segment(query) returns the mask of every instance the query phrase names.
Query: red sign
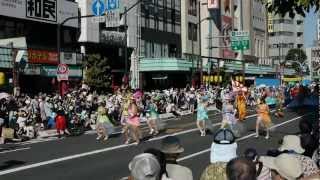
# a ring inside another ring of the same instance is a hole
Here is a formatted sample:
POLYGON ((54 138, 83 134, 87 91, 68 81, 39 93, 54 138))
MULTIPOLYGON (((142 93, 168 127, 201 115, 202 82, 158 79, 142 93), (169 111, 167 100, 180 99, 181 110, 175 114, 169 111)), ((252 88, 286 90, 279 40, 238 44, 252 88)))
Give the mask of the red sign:
POLYGON ((59 64, 57 70, 57 80, 60 81, 67 81, 68 79, 69 73, 69 69, 67 65, 65 64, 59 64))
POLYGON ((28 52, 28 59, 29 63, 40 64, 51 64, 55 65, 58 64, 58 56, 57 52, 52 51, 38 50, 29 49, 28 52))

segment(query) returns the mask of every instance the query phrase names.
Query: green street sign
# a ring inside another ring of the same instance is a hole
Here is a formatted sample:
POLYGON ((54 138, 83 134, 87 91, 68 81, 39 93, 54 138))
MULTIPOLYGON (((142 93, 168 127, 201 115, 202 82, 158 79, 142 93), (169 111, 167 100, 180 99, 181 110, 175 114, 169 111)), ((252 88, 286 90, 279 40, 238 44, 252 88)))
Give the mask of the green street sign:
POLYGON ((249 32, 241 31, 234 31, 230 34, 232 35, 231 38, 231 49, 234 50, 246 50, 250 48, 250 45, 249 32))

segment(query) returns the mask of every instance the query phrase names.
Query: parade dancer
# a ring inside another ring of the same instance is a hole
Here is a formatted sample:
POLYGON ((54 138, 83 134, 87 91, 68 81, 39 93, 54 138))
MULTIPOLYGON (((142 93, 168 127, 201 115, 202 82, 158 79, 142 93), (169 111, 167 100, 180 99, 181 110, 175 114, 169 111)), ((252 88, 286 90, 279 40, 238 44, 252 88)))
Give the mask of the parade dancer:
POLYGON ((70 133, 67 128, 66 125, 66 118, 64 114, 63 110, 59 110, 57 113, 57 116, 55 118, 55 125, 58 135, 59 139, 61 136, 61 131, 64 134, 70 135, 70 133))
POLYGON ((121 118, 122 132, 124 136, 125 142, 125 144, 128 144, 130 140, 129 135, 129 126, 127 122, 128 120, 129 114, 128 109, 131 102, 131 101, 128 95, 127 96, 126 95, 124 99, 123 97, 122 109, 121 118))
POLYGON ((103 102, 101 102, 99 107, 98 108, 98 112, 96 128, 97 135, 98 135, 96 139, 99 140, 103 138, 104 141, 108 140, 109 134, 113 133, 114 128, 107 115, 107 111, 103 102))
POLYGON ((159 117, 159 115, 157 111, 157 106, 152 98, 151 100, 150 98, 150 101, 147 108, 147 123, 150 130, 149 134, 152 135, 156 135, 160 132, 158 132, 157 122, 156 122, 159 117))
POLYGON ((269 113, 270 112, 269 107, 266 103, 264 99, 259 99, 257 103, 258 104, 257 111, 258 114, 256 124, 256 138, 259 137, 259 129, 260 125, 263 125, 266 129, 266 134, 265 138, 268 139, 269 139, 269 129, 271 125, 271 119, 269 113))
POLYGON ((226 95, 224 99, 225 100, 225 104, 224 104, 222 109, 223 117, 221 128, 226 128, 227 124, 233 131, 234 124, 236 124, 236 122, 235 115, 236 111, 234 107, 231 102, 231 97, 228 95, 226 95))
POLYGON ((201 98, 201 103, 199 103, 197 110, 197 126, 200 131, 201 135, 201 136, 205 136, 206 134, 206 122, 208 119, 208 114, 206 109, 207 105, 207 100, 209 99, 205 96, 201 98))
MULTIPOLYGON (((133 140, 134 138, 136 144, 138 144, 140 143, 140 139, 142 135, 141 136, 141 132, 139 128, 140 124, 140 120, 138 110, 138 108, 135 102, 134 101, 129 105, 128 110, 129 115, 127 123, 129 127, 132 137, 133 135, 133 140)), ((125 143, 129 143, 128 141, 125 143)))
POLYGON ((238 94, 236 98, 236 104, 239 117, 239 121, 242 122, 243 122, 246 116, 246 98, 244 94, 244 92, 245 91, 241 90, 238 93, 238 94))

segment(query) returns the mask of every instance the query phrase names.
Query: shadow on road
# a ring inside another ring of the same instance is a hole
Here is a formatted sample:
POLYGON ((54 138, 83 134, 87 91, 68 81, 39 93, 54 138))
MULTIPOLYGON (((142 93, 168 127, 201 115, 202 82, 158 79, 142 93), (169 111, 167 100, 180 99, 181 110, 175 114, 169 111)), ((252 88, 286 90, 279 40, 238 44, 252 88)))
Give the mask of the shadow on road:
POLYGON ((3 170, 8 169, 13 167, 22 165, 26 163, 27 162, 15 160, 8 160, 10 161, 5 161, 4 163, 0 165, 0 170, 3 170))

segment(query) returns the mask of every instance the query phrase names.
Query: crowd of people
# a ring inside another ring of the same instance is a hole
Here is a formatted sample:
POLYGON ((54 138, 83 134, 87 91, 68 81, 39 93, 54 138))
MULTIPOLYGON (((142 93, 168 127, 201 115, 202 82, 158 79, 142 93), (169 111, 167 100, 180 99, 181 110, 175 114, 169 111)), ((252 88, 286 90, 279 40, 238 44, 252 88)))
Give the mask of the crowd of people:
POLYGON ((264 126, 267 130, 266 139, 270 138, 268 129, 272 124, 269 107, 276 107, 276 115, 280 117, 284 116, 283 110, 283 106, 287 106, 293 99, 297 99, 293 106, 311 102, 300 97, 307 97, 307 94, 317 93, 316 86, 305 87, 297 85, 294 87, 264 87, 260 88, 252 86, 248 89, 240 83, 234 81, 226 87, 208 86, 197 89, 188 86, 183 89, 175 89, 173 88, 161 91, 157 90, 149 92, 144 92, 140 90, 133 91, 126 89, 121 89, 111 94, 98 94, 92 91, 86 85, 82 88, 73 90, 63 97, 56 94, 51 95, 42 93, 32 96, 23 94, 15 97, 5 93, 0 93, 0 120, 2 135, 1 141, 15 137, 19 139, 26 140, 34 138, 38 136, 39 132, 49 129, 56 128, 58 136, 67 135, 77 135, 82 133, 86 130, 93 129, 97 131, 97 140, 108 140, 110 134, 114 133, 116 126, 121 126, 125 144, 133 142, 139 144, 143 134, 140 127, 142 122, 146 122, 149 128, 149 134, 156 136, 159 132, 159 114, 171 113, 178 117, 180 111, 188 111, 191 113, 197 113, 197 126, 202 137, 206 135, 207 124, 210 124, 208 114, 208 106, 215 106, 223 115, 221 128, 229 127, 236 134, 239 122, 245 121, 248 106, 256 106, 258 115, 256 126, 257 138, 259 135, 259 128, 264 126))
MULTIPOLYGON (((254 148, 247 148, 243 154, 238 153, 238 145, 235 137, 231 130, 223 128, 217 131, 213 136, 213 140, 210 151, 210 164, 201 172, 200 180, 315 180, 320 179, 319 148, 319 134, 318 129, 312 129, 309 121, 305 120, 300 122, 301 129, 301 134, 297 135, 285 135, 277 149, 269 149, 265 152, 258 154, 254 148)), ((174 136, 168 136, 162 140, 160 149, 147 149, 141 154, 135 156, 129 164, 130 176, 121 179, 124 180, 189 180, 194 180, 193 174, 190 168, 181 165, 177 160, 184 151, 184 149, 179 139, 174 136)))
MULTIPOLYGON (((149 92, 138 90, 134 91, 126 89, 121 89, 111 94, 98 94, 87 88, 82 88, 73 90, 63 97, 56 94, 50 95, 41 93, 33 96, 27 95, 14 96, 4 93, 0 93, 0 110, 1 142, 5 143, 6 139, 15 138, 26 140, 34 138, 42 131, 55 128, 59 138, 63 135, 78 135, 89 129, 95 130, 97 134, 97 140, 107 141, 111 133, 115 133, 115 127, 121 127, 125 144, 133 143, 139 144, 142 138, 141 123, 146 122, 150 135, 155 136, 159 134, 159 128, 160 114, 171 113, 176 116, 180 116, 180 111, 188 111, 196 114, 196 124, 200 132, 200 136, 206 136, 207 125, 210 120, 208 113, 208 106, 214 106, 222 114, 221 127, 214 135, 214 140, 211 145, 210 164, 202 173, 201 180, 230 180, 281 179, 285 180, 319 178, 319 159, 318 155, 319 147, 319 133, 317 128, 307 120, 300 122, 301 135, 288 135, 284 136, 282 143, 278 149, 269 150, 261 156, 253 149, 248 149, 242 156, 237 153, 238 146, 235 140, 239 126, 237 126, 247 120, 247 107, 251 106, 257 111, 256 130, 256 137, 259 137, 260 127, 265 128, 266 132, 265 138, 270 139, 269 130, 272 125, 270 108, 275 108, 275 117, 285 117, 284 107, 296 108, 315 105, 314 97, 318 96, 318 87, 314 84, 307 86, 295 85, 297 86, 269 87, 256 87, 252 86, 248 88, 237 82, 232 81, 228 87, 208 86, 197 89, 188 86, 183 89, 156 90, 149 92)), ((166 180, 189 180, 193 179, 192 171, 188 168, 178 164, 177 160, 184 149, 177 137, 170 136, 163 139, 161 149, 148 149, 142 154, 135 156, 129 164, 131 175, 124 179, 138 180, 143 179, 166 180)))

